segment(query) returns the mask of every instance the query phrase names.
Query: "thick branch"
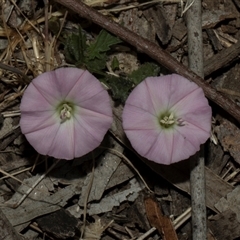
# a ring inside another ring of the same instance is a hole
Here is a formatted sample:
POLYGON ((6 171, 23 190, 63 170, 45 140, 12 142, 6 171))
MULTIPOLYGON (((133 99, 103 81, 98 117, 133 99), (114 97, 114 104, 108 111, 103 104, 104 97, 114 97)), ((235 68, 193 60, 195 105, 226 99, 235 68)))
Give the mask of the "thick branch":
POLYGON ((225 97, 214 89, 200 77, 198 76, 176 60, 167 52, 160 48, 157 44, 153 43, 116 23, 110 19, 93 9, 84 4, 83 2, 75 0, 54 0, 59 3, 77 13, 82 17, 88 19, 104 28, 110 32, 114 34, 123 40, 136 47, 138 51, 142 52, 148 55, 159 63, 167 68, 171 71, 183 76, 199 85, 204 90, 206 97, 214 102, 221 107, 235 118, 240 122, 240 108, 232 101, 228 98, 225 97))

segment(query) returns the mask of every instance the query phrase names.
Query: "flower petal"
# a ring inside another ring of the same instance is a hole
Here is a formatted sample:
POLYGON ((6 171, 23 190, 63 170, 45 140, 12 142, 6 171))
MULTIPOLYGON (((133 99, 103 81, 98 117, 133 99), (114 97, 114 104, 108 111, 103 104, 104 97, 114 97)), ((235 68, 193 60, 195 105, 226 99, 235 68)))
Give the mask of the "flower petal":
POLYGON ((200 144, 204 143, 210 136, 211 120, 211 110, 201 88, 188 80, 175 74, 159 77, 153 77, 147 78, 135 88, 128 98, 123 111, 123 128, 133 147, 140 155, 158 163, 165 164, 169 164, 186 159, 200 149, 200 144), (159 122, 160 113, 164 113, 171 114, 179 120, 183 121, 182 124, 169 125, 168 127, 161 126, 159 122))
MULTIPOLYGON (((66 98, 70 99, 72 98, 78 101, 75 103, 81 103, 86 100, 90 98, 91 98, 97 94, 102 91, 105 91, 102 86, 100 82, 91 74, 86 70, 85 71, 81 70, 82 72, 80 76, 78 72, 78 76, 73 76, 75 77, 74 81, 70 81, 68 81, 68 84, 66 92, 67 92, 66 98), (70 82, 71 82, 71 86, 70 83, 70 82)), ((73 70, 70 71, 76 72, 76 68, 69 68, 73 70)), ((56 71, 57 74, 59 74, 59 71, 56 71)), ((66 86, 61 86, 65 89, 66 86)), ((62 71, 63 73, 63 69, 58 69, 62 71)), ((61 77, 61 73, 59 77, 61 77)))
POLYGON ((25 91, 23 96, 21 100, 20 110, 21 112, 26 111, 28 112, 33 111, 33 112, 40 111, 50 111, 54 109, 50 102, 46 99, 38 89, 32 84, 30 84, 25 91))
POLYGON ((51 145, 50 145, 47 153, 44 154, 51 156, 52 156, 56 158, 69 160, 74 158, 75 156, 75 146, 76 148, 75 140, 75 136, 78 132, 75 132, 75 122, 73 118, 72 118, 58 125, 57 123, 54 127, 57 129, 54 140, 53 140, 51 145))
POLYGON ((25 92, 31 91, 31 85, 35 85, 34 86, 48 102, 52 104, 62 98, 61 90, 59 85, 58 83, 58 79, 57 79, 54 71, 49 71, 51 72, 46 72, 33 79, 31 83, 28 87, 25 92))
POLYGON ((50 127, 55 124, 56 124, 57 120, 57 119, 56 115, 54 111, 40 111, 38 112, 22 112, 22 116, 20 120, 20 122, 21 130, 23 134, 27 134, 32 132, 36 132, 37 131, 45 128, 50 127))
MULTIPOLYGON (((112 122, 112 117, 89 110, 88 109, 78 108, 79 114, 75 114, 76 126, 79 130, 80 132, 80 126, 84 128, 84 133, 87 131, 93 138, 100 142, 102 141, 105 134, 110 127, 112 122)), ((84 135, 79 137, 81 138, 85 138, 86 136, 84 135)))
POLYGON ((150 93, 151 89, 151 80, 149 85, 148 83, 147 85, 147 79, 145 83, 145 81, 135 87, 129 96, 126 102, 126 105, 130 104, 131 105, 135 106, 148 112, 155 115, 156 114, 154 106, 152 101, 151 101, 151 97, 150 93), (148 100, 149 98, 150 100, 148 100))
POLYGON ((44 73, 33 80, 26 90, 22 99, 20 108, 21 114, 20 126, 27 139, 36 150, 41 154, 47 155, 62 159, 71 159, 82 156, 91 151, 99 145, 110 126, 112 122, 112 113, 110 99, 107 92, 96 78, 87 71, 75 68, 63 68, 50 72, 44 73), (73 115, 61 122, 59 114, 59 104, 66 104, 63 102, 72 103, 73 115))
POLYGON ((165 164, 167 165, 172 163, 172 154, 174 146, 174 142, 173 135, 174 135, 172 130, 168 131, 161 131, 156 140, 152 145, 148 152, 146 153, 145 157, 154 161, 158 163, 165 164))
POLYGON ((25 133, 25 135, 27 139, 31 144, 36 151, 41 154, 46 155, 48 154, 49 150, 50 149, 59 128, 59 125, 54 124, 40 129, 36 131, 32 131, 28 133, 25 133))
POLYGON ((200 130, 198 129, 192 129, 191 133, 187 131, 189 131, 189 128, 186 132, 186 129, 185 131, 183 130, 178 134, 174 134, 174 145, 176 144, 178 147, 173 148, 171 164, 172 163, 178 162, 182 160, 187 159, 198 151, 200 150, 200 144, 204 143, 209 136, 209 134, 205 133, 206 134, 201 133, 201 136, 197 136, 194 140, 193 137, 191 134, 192 133, 194 135, 197 133, 195 132, 200 130))
POLYGON ((146 87, 149 93, 150 98, 148 98, 147 102, 152 102, 153 105, 155 110, 155 114, 157 115, 159 114, 159 110, 164 111, 167 109, 168 109, 169 103, 169 97, 172 93, 173 89, 172 86, 171 75, 161 76, 161 81, 159 81, 159 77, 150 77, 146 78, 144 82, 146 82, 146 87))
POLYGON ((124 130, 127 136, 130 141, 132 146, 141 156, 146 157, 153 145, 156 141, 158 137, 161 132, 154 130, 139 130, 133 129, 135 130, 124 130))
POLYGON ((170 82, 171 82, 171 88, 169 96, 169 104, 168 108, 172 108, 174 105, 178 103, 182 100, 189 97, 191 94, 194 96, 196 90, 198 91, 202 91, 202 90, 198 85, 193 82, 191 82, 187 79, 177 74, 171 74, 163 77, 168 77, 170 82))
MULTIPOLYGON (((107 116, 112 117, 112 110, 109 96, 106 90, 102 89, 102 91, 100 91, 91 97, 79 103, 80 107, 97 113, 102 114, 107 116), (106 107, 107 106, 109 107, 106 107)), ((103 86, 99 85, 99 89, 101 87, 103 86)))
POLYGON ((123 124, 125 131, 128 130, 150 130, 154 130, 157 128, 158 128, 157 118, 153 115, 150 113, 146 111, 141 108, 131 105, 127 104, 123 111, 122 118, 123 124))
MULTIPOLYGON (((77 94, 78 94, 77 98, 81 97, 79 96, 82 92, 79 91, 81 89, 83 89, 87 86, 83 85, 87 83, 86 79, 88 79, 95 78, 93 79, 98 81, 98 80, 86 70, 84 70, 76 68, 69 67, 67 68, 60 68, 55 70, 55 73, 56 77, 59 87, 61 94, 63 98, 66 98, 73 89, 78 89, 78 93, 77 94)), ((74 95, 72 99, 74 99, 76 98, 76 94, 75 96, 74 95)), ((87 85, 89 84, 88 82, 87 85)))
POLYGON ((177 117, 182 119, 185 122, 190 123, 194 125, 199 127, 201 129, 210 133, 211 127, 211 125, 210 125, 212 112, 207 100, 205 97, 203 92, 201 88, 199 88, 192 92, 173 106, 170 111, 173 111, 177 113, 177 117))

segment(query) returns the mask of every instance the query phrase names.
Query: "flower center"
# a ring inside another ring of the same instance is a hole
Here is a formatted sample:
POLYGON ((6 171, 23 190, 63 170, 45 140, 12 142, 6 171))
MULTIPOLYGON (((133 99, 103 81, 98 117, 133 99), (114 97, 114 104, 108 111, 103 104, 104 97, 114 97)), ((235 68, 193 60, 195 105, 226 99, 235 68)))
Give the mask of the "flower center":
POLYGON ((173 113, 168 114, 170 115, 166 114, 168 115, 163 115, 160 119, 159 121, 161 126, 165 128, 171 127, 171 126, 175 124, 176 120, 175 121, 173 113))
POLYGON ((63 121, 65 121, 71 118, 71 115, 72 109, 69 105, 65 103, 65 105, 64 103, 60 112, 60 119, 63 121))
POLYGON ((183 120, 180 118, 177 119, 176 116, 175 118, 173 113, 166 112, 168 113, 162 114, 159 118, 159 122, 161 126, 162 127, 166 129, 173 127, 174 125, 183 126, 185 125, 183 120))
POLYGON ((58 105, 56 109, 59 115, 59 117, 61 121, 61 123, 62 123, 68 120, 73 116, 74 110, 74 104, 71 103, 66 101, 64 101, 62 102, 58 105))

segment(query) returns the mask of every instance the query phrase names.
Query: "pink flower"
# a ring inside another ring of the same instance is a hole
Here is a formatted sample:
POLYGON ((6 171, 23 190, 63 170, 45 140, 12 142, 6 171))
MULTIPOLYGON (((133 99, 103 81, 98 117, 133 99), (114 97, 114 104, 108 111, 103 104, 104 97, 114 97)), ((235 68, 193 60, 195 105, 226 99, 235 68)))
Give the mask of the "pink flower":
POLYGON ((107 92, 96 78, 87 71, 75 68, 60 68, 54 71, 43 73, 33 80, 28 87, 23 95, 20 107, 21 113, 20 125, 22 132, 26 137, 29 142, 40 154, 47 155, 62 159, 71 159, 82 156, 91 151, 99 145, 110 126, 112 122, 112 113, 109 96, 107 92))
POLYGON ((210 137, 211 121, 211 109, 206 98, 201 88, 194 83, 176 74, 159 77, 148 77, 135 88, 127 99, 123 112, 123 128, 133 147, 141 156, 160 164, 171 164, 186 159, 200 149, 200 144, 202 144, 210 137))

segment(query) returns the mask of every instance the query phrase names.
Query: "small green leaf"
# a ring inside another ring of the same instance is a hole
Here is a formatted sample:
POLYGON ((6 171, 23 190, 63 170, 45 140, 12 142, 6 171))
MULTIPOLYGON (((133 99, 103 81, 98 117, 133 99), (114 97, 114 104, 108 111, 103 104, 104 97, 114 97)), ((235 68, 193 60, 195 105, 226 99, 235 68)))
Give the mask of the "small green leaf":
POLYGON ((111 63, 111 67, 113 71, 117 69, 119 69, 119 62, 116 56, 114 56, 112 62, 111 63))
POLYGON ((67 38, 65 46, 65 51, 66 59, 71 62, 74 63, 78 62, 78 64, 84 62, 84 58, 85 58, 84 54, 86 50, 86 37, 84 33, 82 33, 82 29, 80 27, 79 29, 79 33, 77 34, 72 34, 67 38))
POLYGON ((102 73, 104 68, 105 70, 107 58, 106 54, 102 54, 102 58, 100 59, 96 58, 91 60, 87 59, 85 61, 86 68, 91 72, 94 73, 99 73, 101 71, 102 73))
POLYGON ((88 59, 90 60, 96 58, 102 59, 101 58, 101 53, 106 52, 111 49, 110 48, 110 47, 115 44, 120 43, 121 41, 120 39, 112 35, 106 31, 105 30, 101 30, 101 31, 94 42, 95 43, 90 44, 89 48, 88 49, 88 59))
POLYGON ((120 77, 113 76, 111 75, 107 75, 105 79, 103 81, 111 90, 113 99, 118 100, 122 101, 120 102, 125 102, 129 94, 132 87, 132 83, 128 80, 124 78, 120 77))
POLYGON ((160 67, 156 64, 155 63, 151 63, 147 62, 147 63, 142 64, 138 69, 132 72, 129 76, 130 81, 131 81, 136 85, 137 85, 147 77, 152 76, 158 76, 160 71, 160 67))

